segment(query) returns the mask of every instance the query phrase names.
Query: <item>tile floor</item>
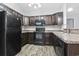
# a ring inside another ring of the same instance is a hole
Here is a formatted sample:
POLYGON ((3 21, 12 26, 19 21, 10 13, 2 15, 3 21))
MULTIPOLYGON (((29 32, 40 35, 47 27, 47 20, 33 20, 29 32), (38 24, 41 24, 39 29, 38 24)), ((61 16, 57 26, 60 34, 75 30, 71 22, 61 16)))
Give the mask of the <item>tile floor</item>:
POLYGON ((56 56, 53 46, 45 46, 37 45, 29 44, 25 44, 27 45, 23 46, 21 50, 16 56, 56 56))

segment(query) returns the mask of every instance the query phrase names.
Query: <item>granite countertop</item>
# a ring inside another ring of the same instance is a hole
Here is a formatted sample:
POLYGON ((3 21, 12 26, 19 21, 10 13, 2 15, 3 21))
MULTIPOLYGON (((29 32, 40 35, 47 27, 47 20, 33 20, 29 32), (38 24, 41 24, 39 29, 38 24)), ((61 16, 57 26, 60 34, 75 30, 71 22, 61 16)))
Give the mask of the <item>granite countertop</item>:
MULTIPOLYGON (((51 33, 52 32, 63 32, 63 30, 45 30, 45 32, 51 33)), ((34 30, 22 30, 22 33, 31 32, 37 32, 34 30)))
MULTIPOLYGON (((52 31, 47 30, 44 32, 49 33, 53 33, 57 36, 63 41, 66 43, 71 44, 79 44, 79 34, 77 34, 65 33, 62 31, 57 30, 59 31, 56 30, 50 30, 52 31)), ((27 30, 23 31, 22 32, 22 33, 31 32, 36 32, 32 30, 25 31, 27 30)))
POLYGON ((57 36, 63 41, 68 44, 79 44, 79 34, 74 34, 61 32, 52 32, 57 36))

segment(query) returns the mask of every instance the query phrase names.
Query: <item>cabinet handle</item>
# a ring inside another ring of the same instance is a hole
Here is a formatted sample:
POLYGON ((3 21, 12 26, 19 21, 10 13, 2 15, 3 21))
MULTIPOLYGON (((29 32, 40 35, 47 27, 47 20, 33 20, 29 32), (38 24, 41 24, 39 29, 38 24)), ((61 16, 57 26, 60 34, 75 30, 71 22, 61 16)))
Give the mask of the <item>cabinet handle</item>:
POLYGON ((20 18, 17 18, 17 22, 19 19, 20 18))

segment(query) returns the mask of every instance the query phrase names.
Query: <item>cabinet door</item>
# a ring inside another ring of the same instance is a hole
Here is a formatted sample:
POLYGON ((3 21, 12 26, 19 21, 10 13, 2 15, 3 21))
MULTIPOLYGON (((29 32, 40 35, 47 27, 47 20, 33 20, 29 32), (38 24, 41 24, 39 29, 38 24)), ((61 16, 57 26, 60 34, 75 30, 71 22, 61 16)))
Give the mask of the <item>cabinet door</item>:
POLYGON ((50 44, 49 39, 50 41, 49 36, 51 36, 47 33, 45 33, 44 44, 50 44))
POLYGON ((11 15, 7 15, 7 26, 10 27, 20 27, 21 26, 21 22, 20 18, 16 17, 18 16, 11 15))
POLYGON ((57 25, 58 23, 58 15, 54 15, 54 25, 57 25))
POLYGON ((29 18, 27 17, 23 17, 23 25, 29 25, 29 18))
POLYGON ((4 56, 5 54, 5 12, 4 11, 0 11, 0 56, 4 56))
POLYGON ((20 22, 19 17, 17 20, 17 16, 12 15, 8 15, 7 18, 7 27, 6 40, 6 52, 8 56, 14 55, 18 53, 21 49, 21 44, 20 46, 21 42, 21 35, 20 37, 21 33, 21 20, 20 22))
POLYGON ((51 20, 53 26, 55 23, 55 16, 52 16, 52 22, 51 20))
POLYGON ((52 16, 44 16, 45 24, 47 25, 51 25, 52 24, 51 20, 52 22, 52 16))
POLYGON ((23 33, 22 35, 22 39, 21 44, 22 42, 21 46, 23 46, 28 43, 29 38, 29 34, 28 36, 29 33, 23 33))
POLYGON ((62 25, 63 23, 63 15, 61 14, 57 14, 55 15, 56 25, 62 25))
POLYGON ((12 28, 8 28, 7 33, 6 37, 7 35, 6 40, 6 42, 7 52, 6 52, 8 56, 14 55, 18 53, 20 51, 21 47, 21 36, 19 35, 21 35, 20 31, 15 30, 17 29, 12 28))
POLYGON ((62 25, 63 23, 63 13, 59 12, 61 13, 57 13, 53 15, 52 16, 52 24, 55 25, 62 25))
POLYGON ((29 17, 29 22, 30 24, 28 25, 34 26, 35 24, 35 19, 36 21, 35 17, 29 17))
POLYGON ((29 36, 28 41, 28 43, 32 44, 34 41, 34 33, 28 33, 28 38, 29 36))
POLYGON ((79 56, 79 44, 67 44, 66 48, 67 47, 67 49, 66 49, 67 51, 67 56, 79 56))

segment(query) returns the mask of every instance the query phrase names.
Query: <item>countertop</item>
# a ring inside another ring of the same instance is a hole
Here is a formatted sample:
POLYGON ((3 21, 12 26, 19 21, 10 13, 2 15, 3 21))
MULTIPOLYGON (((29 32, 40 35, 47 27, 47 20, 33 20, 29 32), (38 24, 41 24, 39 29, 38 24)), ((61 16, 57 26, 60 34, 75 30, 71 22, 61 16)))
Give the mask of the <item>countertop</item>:
POLYGON ((74 34, 61 32, 52 32, 57 36, 63 41, 68 44, 79 44, 79 34, 74 34))
MULTIPOLYGON (((52 31, 44 31, 47 33, 53 33, 57 36, 63 41, 68 44, 79 44, 79 34, 77 34, 65 33, 62 31, 58 30, 54 30, 52 31)), ((31 32, 35 32, 31 30, 29 31, 22 31, 22 33, 31 32)))

